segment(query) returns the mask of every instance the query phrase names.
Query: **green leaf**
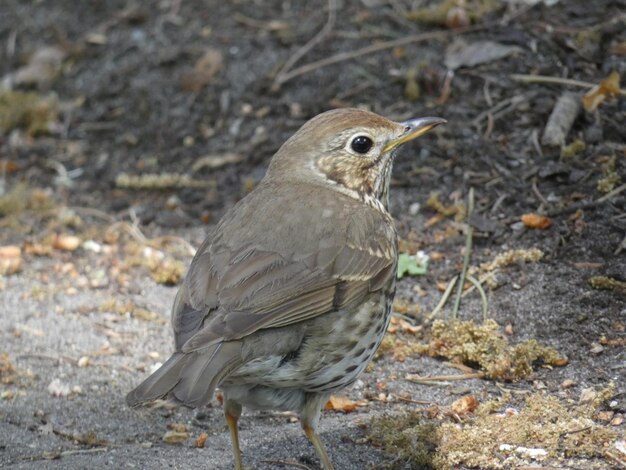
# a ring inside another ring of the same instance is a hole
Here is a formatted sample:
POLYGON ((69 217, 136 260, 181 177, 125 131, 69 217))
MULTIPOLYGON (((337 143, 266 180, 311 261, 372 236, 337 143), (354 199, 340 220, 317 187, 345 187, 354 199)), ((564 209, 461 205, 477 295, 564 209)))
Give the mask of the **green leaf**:
POLYGON ((423 275, 427 272, 428 257, 422 254, 420 255, 410 255, 406 253, 401 253, 398 258, 397 278, 400 279, 406 275, 414 276, 417 275, 423 275))

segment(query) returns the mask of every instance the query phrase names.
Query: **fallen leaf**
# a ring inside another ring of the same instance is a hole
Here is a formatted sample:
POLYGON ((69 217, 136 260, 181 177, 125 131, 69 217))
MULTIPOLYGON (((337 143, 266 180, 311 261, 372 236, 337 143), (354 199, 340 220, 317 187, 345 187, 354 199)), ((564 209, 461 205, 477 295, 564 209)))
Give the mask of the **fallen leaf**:
POLYGON ((410 255, 406 253, 401 253, 398 258, 397 277, 399 280, 406 275, 423 275, 427 272, 428 256, 421 252, 415 255, 410 255))
POLYGON ((1 159, 0 162, 0 174, 10 174, 16 172, 19 168, 19 167, 13 160, 5 159, 1 159))
POLYGON ((168 429, 177 432, 188 432, 188 427, 186 424, 180 423, 168 423, 167 426, 168 429))
POLYGON ((36 51, 29 60, 28 64, 18 69, 11 78, 16 85, 35 85, 41 88, 50 83, 57 75, 60 72, 63 61, 67 56, 67 52, 62 48, 55 46, 46 46, 36 51))
POLYGON ((420 331, 421 331, 422 327, 420 325, 416 326, 401 318, 400 318, 398 322, 398 325, 401 330, 409 333, 414 334, 420 331))
POLYGON ((620 92, 620 74, 616 71, 612 71, 609 76, 602 81, 583 96, 582 101, 584 109, 588 112, 593 112, 608 98, 615 98, 619 96, 620 92))
POLYGON ((463 67, 472 67, 502 59, 522 50, 518 47, 501 44, 491 41, 479 41, 468 44, 462 40, 457 40, 450 45, 446 51, 444 63, 448 69, 453 70, 463 67))
POLYGON ((552 221, 549 217, 531 213, 532 214, 525 214, 521 216, 521 220, 526 226, 530 228, 547 229, 552 225, 552 221))
POLYGON ((0 276, 5 275, 12 275, 22 270, 22 260, 20 247, 13 245, 7 245, 5 246, 0 246, 0 276))
POLYGON ((183 432, 179 431, 169 431, 165 433, 162 439, 165 443, 173 445, 178 444, 183 442, 189 438, 189 433, 184 431, 183 432))
POLYGON ((195 64, 193 68, 182 75, 181 82, 183 90, 190 92, 197 93, 201 91, 203 87, 210 83, 220 71, 223 66, 223 57, 221 52, 215 48, 208 48, 204 54, 195 64))
POLYGON ((53 245, 54 248, 59 250, 66 251, 74 251, 80 246, 81 242, 80 238, 73 235, 61 234, 55 238, 53 245))
POLYGON ((193 445, 197 448, 204 448, 207 438, 208 440, 208 435, 206 432, 202 432, 196 439, 193 445))
POLYGON ((367 401, 365 400, 354 401, 346 397, 331 395, 328 402, 326 404, 324 409, 347 412, 346 413, 355 411, 358 408, 367 404, 367 401))
POLYGON ((475 396, 471 395, 467 395, 458 399, 451 404, 450 408, 453 413, 458 416, 461 417, 467 416, 477 409, 479 405, 479 401, 475 396))

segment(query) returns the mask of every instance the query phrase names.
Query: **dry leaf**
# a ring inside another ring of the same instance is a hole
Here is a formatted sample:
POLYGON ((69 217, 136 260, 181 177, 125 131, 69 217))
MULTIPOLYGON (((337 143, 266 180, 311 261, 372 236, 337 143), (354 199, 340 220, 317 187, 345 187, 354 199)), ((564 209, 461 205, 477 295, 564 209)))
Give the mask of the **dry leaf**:
POLYGON ((466 416, 470 414, 477 409, 479 405, 479 401, 475 396, 471 395, 467 395, 458 399, 451 404, 450 408, 452 412, 456 415, 460 417, 466 416))
POLYGON ((36 51, 29 60, 28 64, 18 69, 13 75, 12 80, 17 85, 35 85, 40 87, 44 87, 55 78, 60 71, 64 60, 67 56, 67 52, 62 48, 55 46, 46 46, 36 51))
POLYGON ((184 73, 181 79, 182 88, 186 91, 196 93, 200 92, 204 86, 210 83, 223 67, 223 57, 221 52, 215 48, 208 48, 201 58, 195 64, 193 69, 184 73))
POLYGON ((402 331, 414 334, 418 332, 422 329, 422 327, 418 325, 418 326, 413 325, 407 321, 403 319, 399 319, 398 324, 402 331))
POLYGON ((207 438, 208 440, 208 435, 206 432, 202 432, 196 439, 193 445, 197 448, 204 448, 207 438))
POLYGON ((16 172, 19 168, 19 166, 12 160, 7 159, 3 159, 1 160, 0 161, 0 174, 10 174, 16 172))
POLYGON ((463 67, 472 67, 501 59, 521 50, 519 47, 501 44, 491 41, 479 41, 469 44, 463 41, 457 40, 450 45, 446 51, 444 63, 448 69, 453 70, 463 67))
POLYGON ((173 444, 178 444, 183 442, 189 438, 189 432, 173 431, 169 431, 165 433, 162 439, 165 443, 175 445, 173 444))
POLYGON ((15 245, 7 245, 5 246, 0 246, 0 258, 11 258, 20 257, 21 255, 21 248, 15 245))
POLYGON ((241 162, 243 160, 243 156, 239 154, 233 153, 225 153, 221 154, 208 155, 200 158, 196 160, 192 166, 192 171, 196 172, 201 169, 207 168, 213 170, 229 164, 233 164, 241 162))
POLYGON ((53 245, 55 249, 66 251, 74 251, 80 246, 81 240, 77 237, 73 235, 61 234, 55 238, 53 245))
POLYGON ((619 96, 620 92, 620 77, 618 71, 613 71, 609 76, 600 82, 600 84, 594 87, 583 96, 582 100, 584 108, 588 112, 592 112, 596 110, 600 104, 604 102, 608 98, 614 98, 619 96))
POLYGON ((549 217, 531 213, 532 214, 525 214, 521 216, 521 220, 526 226, 530 228, 547 229, 552 225, 552 221, 549 217))
POLYGON ((346 397, 340 397, 331 395, 328 402, 326 403, 325 408, 326 409, 346 412, 350 412, 354 411, 360 407, 366 405, 368 401, 364 400, 354 401, 346 397))
POLYGON ((5 246, 0 246, 0 276, 14 274, 22 270, 22 260, 20 247, 13 245, 7 245, 5 246))

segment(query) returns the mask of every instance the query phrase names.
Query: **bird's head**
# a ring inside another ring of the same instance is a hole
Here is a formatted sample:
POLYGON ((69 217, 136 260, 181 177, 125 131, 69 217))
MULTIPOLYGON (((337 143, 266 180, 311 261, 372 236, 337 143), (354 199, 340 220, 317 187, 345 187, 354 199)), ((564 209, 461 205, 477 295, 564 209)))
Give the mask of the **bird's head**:
POLYGON ((268 178, 280 177, 310 182, 314 181, 323 183, 349 195, 363 199, 367 197, 375 198, 387 206, 388 191, 393 160, 396 149, 402 144, 419 137, 438 125, 447 122, 443 119, 434 117, 417 118, 402 122, 396 122, 364 110, 347 108, 329 111, 316 116, 303 125, 279 150, 273 158, 268 171, 268 178))

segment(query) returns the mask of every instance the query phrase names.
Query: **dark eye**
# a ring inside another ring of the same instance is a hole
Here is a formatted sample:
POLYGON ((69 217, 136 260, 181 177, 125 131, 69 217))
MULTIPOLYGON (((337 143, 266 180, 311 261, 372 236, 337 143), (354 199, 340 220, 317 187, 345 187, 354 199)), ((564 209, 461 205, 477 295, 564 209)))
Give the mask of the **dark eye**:
POLYGON ((372 139, 366 136, 357 136, 352 140, 351 145, 352 150, 360 154, 365 154, 373 147, 373 143, 372 139))

